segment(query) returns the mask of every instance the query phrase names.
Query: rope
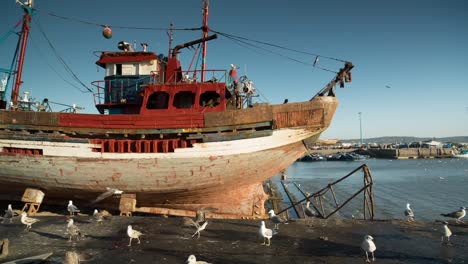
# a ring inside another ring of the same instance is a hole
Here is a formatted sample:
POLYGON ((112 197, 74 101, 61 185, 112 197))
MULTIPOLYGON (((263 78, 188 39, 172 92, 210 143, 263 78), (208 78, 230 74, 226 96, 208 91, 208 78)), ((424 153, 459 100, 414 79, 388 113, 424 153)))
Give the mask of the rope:
POLYGON ((93 93, 92 89, 91 89, 83 83, 73 71, 67 64, 64 59, 60 56, 48 37, 47 36, 43 30, 39 22, 34 22, 37 24, 40 31, 48 43, 54 54, 59 61, 64 67, 65 70, 71 75, 73 79, 83 86, 88 92, 93 93))
POLYGON ((151 27, 144 27, 124 26, 114 26, 116 25, 110 26, 112 25, 88 21, 80 19, 62 16, 63 15, 59 15, 52 13, 47 13, 48 15, 65 20, 68 20, 84 24, 95 26, 104 27, 108 26, 113 28, 124 29, 145 30, 151 30, 160 31, 164 30, 164 31, 168 30, 193 31, 198 30, 202 30, 202 27, 192 28, 171 28, 151 27))
POLYGON ((233 38, 240 39, 257 43, 278 48, 295 52, 319 57, 342 62, 347 62, 346 60, 325 56, 318 54, 302 51, 274 44, 256 40, 245 38, 246 37, 237 36, 230 34, 224 33, 210 29, 211 32, 217 33, 221 35, 228 36, 233 38))

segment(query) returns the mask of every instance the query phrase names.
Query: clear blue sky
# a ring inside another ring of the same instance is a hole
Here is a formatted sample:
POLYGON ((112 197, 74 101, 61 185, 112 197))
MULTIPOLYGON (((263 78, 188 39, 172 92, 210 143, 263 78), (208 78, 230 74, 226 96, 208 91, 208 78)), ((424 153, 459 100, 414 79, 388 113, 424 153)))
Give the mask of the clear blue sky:
MULTIPOLYGON (((363 138, 383 136, 410 136, 435 137, 468 135, 468 89, 467 85, 468 63, 468 1, 461 0, 441 1, 424 0, 402 1, 363 0, 353 1, 345 0, 317 1, 301 0, 237 1, 211 0, 209 25, 214 30, 304 51, 352 61, 356 66, 353 72, 353 81, 344 89, 336 88, 340 103, 330 128, 323 134, 322 138, 359 138, 359 119, 358 112, 362 112, 363 138)), ((34 0, 38 12, 35 16, 24 69, 22 91, 27 90, 39 101, 46 97, 52 101, 86 107, 85 112, 95 112, 92 94, 80 92, 62 79, 74 82, 62 68, 38 28, 38 22, 61 56, 81 80, 88 85, 93 81, 103 79, 104 71, 96 66, 93 51, 116 50, 117 42, 123 40, 149 43, 149 50, 167 54, 168 39, 165 31, 119 29, 118 26, 166 28, 172 20, 177 28, 199 27, 201 23, 201 0, 157 1, 86 0, 76 1, 50 0, 34 0), (100 27, 52 17, 49 13, 112 26, 114 35, 112 39, 103 39, 100 27)), ((333 74, 265 52, 255 52, 223 37, 208 43, 208 68, 225 69, 232 63, 240 66, 239 74, 247 74, 254 81, 254 85, 270 103, 282 103, 286 97, 291 103, 309 99, 332 78, 333 74)), ((12 28, 22 15, 22 11, 13 0, 0 2, 1 11, 0 36, 12 28)), ((9 68, 16 39, 12 37, 0 44, 0 67, 9 68)), ((200 37, 200 32, 176 31, 175 44, 186 42, 200 37)), ((267 48, 305 62, 313 63, 314 57, 295 53, 267 48)), ((320 58, 319 65, 336 71, 342 64, 320 58)), ((183 67, 187 68, 194 53, 185 49, 180 57, 183 67)))

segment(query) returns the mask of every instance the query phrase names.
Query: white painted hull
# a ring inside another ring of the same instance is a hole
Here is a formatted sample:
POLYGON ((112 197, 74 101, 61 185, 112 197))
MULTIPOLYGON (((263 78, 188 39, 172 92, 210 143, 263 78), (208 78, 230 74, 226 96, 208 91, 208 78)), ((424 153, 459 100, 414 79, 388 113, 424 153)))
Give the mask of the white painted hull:
MULTIPOLYGON (((41 149, 44 155, 4 154, 0 155, 0 184, 6 186, 13 184, 18 186, 42 188, 47 193, 57 193, 58 197, 68 192, 70 198, 85 199, 91 192, 95 195, 109 187, 121 189, 126 193, 135 193, 140 204, 150 206, 164 203, 163 199, 170 200, 173 205, 184 207, 191 203, 199 204, 211 199, 218 199, 220 193, 239 190, 255 183, 260 183, 288 167, 306 151, 301 140, 315 136, 317 139, 321 131, 310 131, 306 129, 281 129, 273 132, 272 136, 231 141, 195 144, 192 148, 176 149, 174 153, 109 153, 93 152, 94 144, 7 140, 0 140, 0 147, 10 147, 34 149, 41 149)), ((263 193, 263 189, 256 192, 263 193)))

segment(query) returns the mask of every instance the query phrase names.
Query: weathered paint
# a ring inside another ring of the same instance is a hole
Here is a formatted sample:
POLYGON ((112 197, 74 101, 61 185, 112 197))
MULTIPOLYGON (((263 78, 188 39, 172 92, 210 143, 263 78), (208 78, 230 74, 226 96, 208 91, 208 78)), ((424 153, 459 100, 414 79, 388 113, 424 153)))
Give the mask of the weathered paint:
POLYGON ((243 191, 248 186, 260 183, 286 168, 306 151, 301 140, 314 136, 317 137, 321 130, 313 132, 303 129, 285 129, 275 131, 272 136, 254 139, 247 139, 228 142, 220 142, 195 144, 193 148, 181 148, 172 153, 108 153, 92 152, 93 144, 0 140, 0 147, 9 146, 39 148, 43 150, 44 156, 4 153, 0 154, 0 184, 5 185, 14 184, 29 187, 45 188, 48 198, 53 192, 57 195, 84 196, 96 195, 109 187, 121 189, 128 193, 135 193, 139 204, 143 206, 159 206, 165 208, 176 208, 193 209, 201 205, 219 207, 219 214, 230 214, 246 216, 252 216, 254 203, 252 199, 259 196, 243 191), (220 203, 222 195, 227 195, 227 200, 220 203))

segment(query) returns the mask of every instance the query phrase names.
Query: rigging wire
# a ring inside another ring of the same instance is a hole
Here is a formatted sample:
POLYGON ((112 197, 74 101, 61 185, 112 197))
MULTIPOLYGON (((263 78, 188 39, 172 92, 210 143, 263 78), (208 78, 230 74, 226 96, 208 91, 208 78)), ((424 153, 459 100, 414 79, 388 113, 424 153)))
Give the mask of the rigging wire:
POLYGON ((295 59, 280 53, 272 51, 250 43, 230 36, 223 33, 216 33, 234 41, 240 42, 246 45, 248 45, 264 51, 280 56, 296 62, 306 65, 312 65, 312 64, 295 59))
POLYGON ((102 27, 110 26, 113 28, 123 29, 144 30, 164 31, 169 30, 189 31, 202 30, 202 27, 192 28, 170 28, 150 27, 138 27, 122 26, 118 26, 93 22, 87 21, 80 19, 62 16, 49 12, 48 15, 65 20, 68 20, 77 22, 85 24, 97 26, 102 27))
MULTIPOLYGON (((316 66, 315 63, 310 63, 302 61, 296 59, 277 52, 272 51, 268 49, 255 45, 243 40, 239 39, 235 37, 231 37, 231 36, 232 35, 219 32, 216 32, 216 33, 229 39, 235 42, 239 45, 244 46, 244 45, 249 46, 268 52, 296 62, 305 65, 309 66, 313 66, 315 68, 325 71, 334 73, 338 72, 334 71, 324 68, 316 66), (245 45, 239 44, 241 43, 245 45)), ((250 48, 248 49, 252 50, 254 49, 250 48)), ((253 50, 258 53, 260 52, 253 50)))
POLYGON ((289 48, 282 46, 274 44, 256 40, 251 39, 243 37, 230 34, 224 33, 217 31, 214 30, 210 28, 210 32, 211 31, 218 34, 231 37, 248 41, 255 42, 261 44, 278 48, 295 52, 309 55, 316 56, 323 58, 337 61, 342 62, 347 62, 346 60, 325 56, 318 54, 307 52, 289 48))
POLYGON ((41 57, 42 57, 43 61, 44 62, 56 73, 58 77, 62 79, 62 80, 78 90, 83 93, 84 93, 88 92, 84 90, 74 84, 68 80, 56 69, 55 69, 47 59, 46 57, 33 38, 31 38, 31 43, 32 41, 33 46, 41 57))
MULTIPOLYGON (((59 61, 64 67, 65 70, 70 74, 72 78, 84 87, 88 92, 93 93, 92 89, 90 88, 82 82, 69 66, 67 64, 63 58, 58 54, 58 52, 53 45, 50 40, 45 33, 41 26, 39 22, 35 22, 37 25, 44 38, 45 38, 53 52, 56 57, 59 61)), ((85 92, 87 91, 83 91, 81 92, 85 92)))

